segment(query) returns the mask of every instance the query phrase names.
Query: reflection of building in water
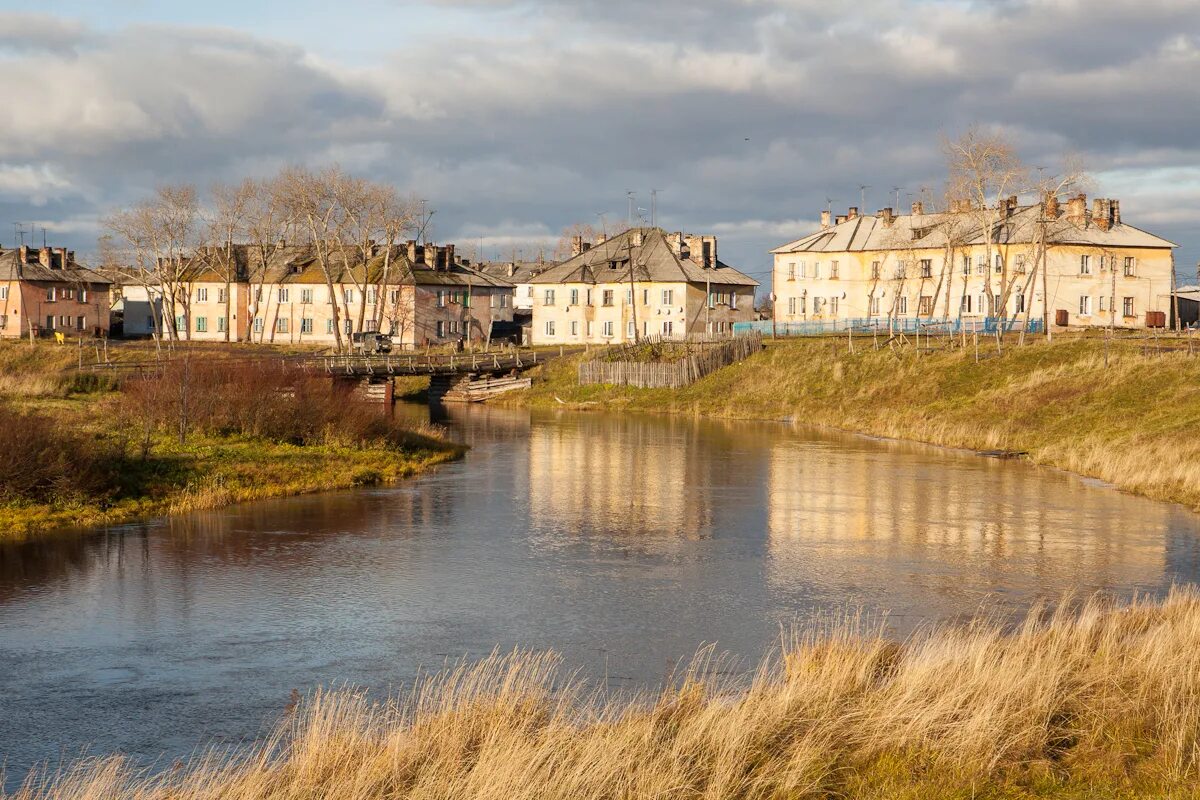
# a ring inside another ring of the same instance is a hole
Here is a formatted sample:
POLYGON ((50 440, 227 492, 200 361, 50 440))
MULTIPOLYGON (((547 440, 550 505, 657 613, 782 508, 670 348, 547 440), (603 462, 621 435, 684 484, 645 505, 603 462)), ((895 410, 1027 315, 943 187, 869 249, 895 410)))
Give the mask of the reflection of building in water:
POLYGON ((701 440, 696 423, 688 420, 587 415, 566 415, 552 423, 532 426, 529 444, 530 506, 533 525, 553 522, 557 530, 571 532, 586 530, 610 534, 665 534, 693 538, 704 535, 711 524, 711 503, 705 492, 696 490, 708 483, 706 471, 712 468, 712 455, 701 440))
POLYGON ((958 455, 901 443, 878 443, 841 436, 809 440, 785 437, 769 451, 767 510, 771 577, 781 586, 814 581, 832 585, 881 585, 896 588, 920 583, 954 593, 966 570, 994 576, 996 590, 1072 585, 1158 585, 1164 570, 1164 538, 1172 508, 1088 484, 1072 476, 1023 464, 958 455), (1130 527, 1130 518, 1139 520, 1139 528, 1130 527))

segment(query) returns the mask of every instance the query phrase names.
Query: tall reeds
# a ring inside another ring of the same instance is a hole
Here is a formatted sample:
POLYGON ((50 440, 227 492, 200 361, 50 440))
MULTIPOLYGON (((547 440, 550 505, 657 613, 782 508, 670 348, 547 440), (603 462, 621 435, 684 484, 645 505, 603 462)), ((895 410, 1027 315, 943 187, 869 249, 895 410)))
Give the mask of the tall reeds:
POLYGON ((704 656, 656 696, 603 698, 560 672, 554 656, 517 653, 450 670, 422 682, 408 696, 377 705, 352 692, 316 693, 288 712, 275 737, 246 753, 209 754, 162 774, 139 773, 117 757, 84 762, 35 778, 13 796, 19 800, 270 798, 564 798, 724 798, 1121 796, 1126 797, 1196 797, 1200 749, 1200 591, 1174 590, 1162 603, 1142 600, 1120 608, 1096 599, 1033 612, 1014 629, 986 619, 958 627, 939 627, 899 643, 852 621, 786 639, 779 653, 746 679, 718 678, 704 656))

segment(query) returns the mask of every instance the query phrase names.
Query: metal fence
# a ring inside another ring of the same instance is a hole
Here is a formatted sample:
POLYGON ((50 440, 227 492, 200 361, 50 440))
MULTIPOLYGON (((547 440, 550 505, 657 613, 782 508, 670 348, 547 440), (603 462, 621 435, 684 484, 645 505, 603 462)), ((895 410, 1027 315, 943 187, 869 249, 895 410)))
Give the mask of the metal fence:
POLYGON ((887 334, 956 335, 964 332, 994 334, 999 330, 1005 333, 1024 330, 1030 333, 1040 333, 1043 329, 1043 322, 1039 319, 1032 319, 1026 324, 1024 320, 1008 318, 985 317, 972 319, 954 318, 943 319, 911 318, 852 318, 832 320, 776 323, 770 320, 734 323, 733 328, 735 335, 743 335, 754 332, 764 336, 799 337, 854 333, 873 334, 887 334))

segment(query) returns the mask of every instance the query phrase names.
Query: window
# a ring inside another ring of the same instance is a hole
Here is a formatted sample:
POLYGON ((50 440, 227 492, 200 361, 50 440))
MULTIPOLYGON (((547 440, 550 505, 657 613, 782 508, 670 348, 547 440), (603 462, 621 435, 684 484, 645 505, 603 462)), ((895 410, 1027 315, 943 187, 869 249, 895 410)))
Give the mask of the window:
POLYGON ((662 323, 662 332, 664 336, 668 336, 672 335, 673 331, 673 321, 667 320, 662 323))
POLYGON ((368 304, 376 304, 378 296, 378 291, 376 287, 369 287, 366 291, 366 300, 368 304))
POLYGON ((56 288, 52 286, 47 288, 47 293, 46 298, 47 302, 54 302, 56 299, 56 288))
POLYGON ((602 290, 602 305, 611 307, 614 303, 614 290, 602 290))
POLYGON ((838 279, 840 274, 839 262, 835 260, 830 263, 830 279, 838 279))
POLYGON ((9 286, 4 286, 0 288, 0 300, 7 300, 9 296, 9 286))
POLYGON ((470 308, 472 305, 472 300, 471 296, 469 292, 465 291, 461 293, 461 303, 464 308, 470 308))
POLYGON ((76 331, 82 331, 85 327, 86 321, 84 316, 78 316, 76 319, 76 331))
POLYGON ((803 279, 807 277, 807 262, 803 260, 799 262, 799 277, 803 279))
POLYGON ((642 300, 642 305, 650 305, 649 294, 649 289, 643 289, 642 300))
POLYGON ((907 315, 907 296, 899 296, 897 299, 897 314, 902 315, 907 315))
POLYGON ((627 323, 627 331, 626 336, 631 339, 636 337, 636 330, 634 322, 632 320, 627 323))
POLYGON ((195 328, 197 332, 207 332, 208 328, 207 322, 207 318, 204 316, 198 316, 195 320, 195 328))
MULTIPOLYGON (((1124 277, 1136 277, 1136 259, 1133 257, 1124 257, 1124 277)), ((1125 316, 1130 316, 1133 314, 1128 314, 1125 316)))
POLYGON ((626 305, 632 305, 634 301, 634 292, 632 288, 626 289, 625 301, 626 305))
POLYGON ((737 310, 737 292, 731 292, 729 296, 729 303, 732 310, 737 310))
POLYGON ((217 303, 224 303, 226 300, 226 290, 222 287, 217 289, 217 303))
POLYGON ((715 308, 716 304, 716 300, 717 292, 709 291, 707 298, 707 307, 711 309, 715 308))
POLYGON ((871 276, 872 280, 879 280, 881 273, 881 261, 872 261, 871 268, 871 276))
POLYGON ((54 318, 53 314, 46 317, 46 329, 51 330, 55 329, 54 318))
POLYGON ((977 257, 976 268, 976 274, 981 275, 986 274, 987 268, 987 263, 986 256, 982 255, 977 257))
POLYGON ((1123 297, 1123 317, 1132 317, 1135 315, 1134 306, 1134 297, 1123 297))
POLYGON ((354 302, 354 289, 344 289, 344 303, 347 307, 354 302))
POLYGON ((839 298, 835 296, 836 297, 830 297, 828 302, 829 308, 829 314, 832 316, 836 316, 838 311, 839 302, 839 298))
MULTIPOLYGON (((280 287, 278 291, 278 301, 281 303, 286 303, 290 302, 290 290, 285 287, 280 287)), ((351 302, 348 299, 347 302, 351 302)))
POLYGON ((186 322, 186 317, 183 315, 177 315, 175 322, 175 332, 181 332, 185 331, 187 327, 186 322))
POLYGON ((673 290, 669 289, 663 289, 662 292, 662 305, 668 306, 673 305, 673 290))
POLYGON ((1099 298, 1099 305, 1098 310, 1102 313, 1106 311, 1106 304, 1107 298, 1102 295, 1099 298))
POLYGON ((605 321, 602 326, 602 336, 607 337, 613 337, 613 321, 605 321))
MULTIPOLYGON (((1080 260, 1080 275, 1087 275, 1091 274, 1091 264, 1089 255, 1081 255, 1080 260)), ((1080 313, 1085 313, 1081 311, 1080 313)))
POLYGON ((313 334, 313 318, 302 318, 301 322, 300 333, 303 334, 313 334))
POLYGON ((7 328, 7 321, 8 317, 4 314, 0 314, 0 329, 7 328))
MULTIPOLYGON (((286 318, 278 318, 276 321, 276 333, 289 333, 289 320, 286 318)), ((346 323, 350 323, 348 319, 346 323)))
POLYGON ((66 315, 62 315, 59 320, 60 327, 64 329, 69 329, 71 326, 71 318, 66 315))
POLYGON ((262 302, 262 298, 263 290, 261 286, 255 289, 254 294, 254 298, 256 303, 262 302))
POLYGON ((1003 271, 1003 266, 1004 264, 1002 255, 1000 253, 996 253, 994 259, 994 270, 996 274, 1001 274, 1003 271))
POLYGON ((1002 316, 1004 312, 1004 306, 1003 299, 1001 294, 995 294, 993 300, 993 315, 998 316, 1002 316))
POLYGON ((589 337, 593 335, 593 322, 589 319, 585 324, 586 335, 589 337))
POLYGON ((545 324, 545 334, 551 337, 555 336, 555 320, 547 320, 545 324))
POLYGON ((820 266, 819 262, 814 262, 812 276, 815 280, 820 278, 820 266))
POLYGON ((579 290, 574 288, 570 290, 570 300, 569 305, 574 306, 578 305, 579 297, 579 290))
POLYGON ((920 259, 920 274, 922 278, 932 278, 932 259, 920 259))
POLYGON ((788 311, 789 315, 794 315, 798 312, 796 311, 797 305, 797 298, 791 296, 788 300, 788 311))
POLYGON ((1092 310, 1092 298, 1089 296, 1081 296, 1079 302, 1079 314, 1082 316, 1090 315, 1092 310))
POLYGON ((1015 271, 1019 274, 1024 274, 1026 271, 1026 254, 1020 253, 1022 254, 1017 254, 1015 262, 1015 271))
POLYGON ((918 314, 924 316, 930 316, 933 312, 933 300, 932 296, 921 296, 919 299, 918 314))
POLYGON ((578 321, 574 320, 570 322, 570 332, 572 336, 578 336, 579 332, 579 326, 578 321))
POLYGON ((787 266, 787 276, 788 280, 795 280, 796 276, 796 262, 789 262, 787 266))
POLYGON ((972 299, 970 295, 963 295, 960 306, 960 312, 968 314, 972 313, 972 299))
POLYGON ((988 307, 988 294, 979 294, 977 310, 979 314, 983 314, 987 313, 988 307))
POLYGON ((962 274, 965 276, 969 276, 971 273, 971 264, 969 255, 964 254, 962 257, 962 274))
POLYGON ((555 305, 555 289, 544 289, 543 306, 551 306, 555 305))
POLYGON ((80 289, 78 292, 78 301, 81 303, 86 303, 88 294, 86 289, 80 289))
POLYGON ((436 338, 444 338, 445 334, 445 322, 440 320, 436 322, 436 338))
POLYGON ((590 306, 593 305, 593 290, 590 288, 588 288, 585 293, 586 301, 586 305, 590 306))
MULTIPOLYGON (((332 319, 326 319, 326 334, 331 336, 334 332, 334 328, 332 319)), ((440 334, 440 326, 439 328, 439 336, 440 334)))
POLYGON ((868 298, 868 316, 878 315, 880 312, 880 298, 872 296, 868 298))
POLYGON ((206 287, 196 288, 196 298, 197 302, 208 302, 208 290, 206 287))
POLYGON ((70 288, 65 288, 63 291, 63 300, 73 300, 75 295, 74 289, 70 288))
POLYGON ((255 317, 253 321, 253 331, 256 333, 260 333, 263 331, 264 327, 263 319, 260 317, 255 317))
POLYGON ((304 304, 313 304, 313 289, 302 289, 300 293, 301 303, 304 304))
POLYGON ((1022 291, 1018 291, 1015 295, 1015 313, 1021 313, 1025 312, 1025 297, 1022 291))
POLYGON ((226 318, 223 316, 219 316, 217 319, 217 331, 221 333, 227 332, 226 331, 227 326, 226 322, 226 318))
POLYGON ((343 327, 345 336, 351 335, 353 330, 352 323, 351 319, 345 319, 343 327))
POLYGON ((502 309, 509 307, 509 296, 507 292, 500 293, 500 306, 502 309))
MULTIPOLYGON (((446 303, 446 296, 444 290, 437 290, 436 295, 436 307, 445 307, 446 303)), ((439 338, 441 335, 439 332, 439 338)))
MULTIPOLYGON (((400 299, 400 290, 394 288, 389 291, 389 301, 393 306, 398 304, 400 299)), ((308 290, 308 300, 304 301, 304 291, 302 291, 302 302, 311 302, 311 290, 308 290)))
POLYGON ((901 279, 905 278, 907 270, 907 262, 903 261, 898 261, 895 266, 894 271, 894 279, 901 279))

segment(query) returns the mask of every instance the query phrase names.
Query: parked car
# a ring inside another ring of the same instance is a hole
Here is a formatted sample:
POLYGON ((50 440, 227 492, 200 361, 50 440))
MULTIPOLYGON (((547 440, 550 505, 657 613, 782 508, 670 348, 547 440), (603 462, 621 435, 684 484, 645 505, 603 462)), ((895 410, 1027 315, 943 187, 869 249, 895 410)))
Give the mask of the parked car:
POLYGON ((351 340, 352 348, 355 353, 367 355, 380 354, 389 354, 392 350, 392 339, 390 335, 376 332, 359 332, 352 334, 351 340))

